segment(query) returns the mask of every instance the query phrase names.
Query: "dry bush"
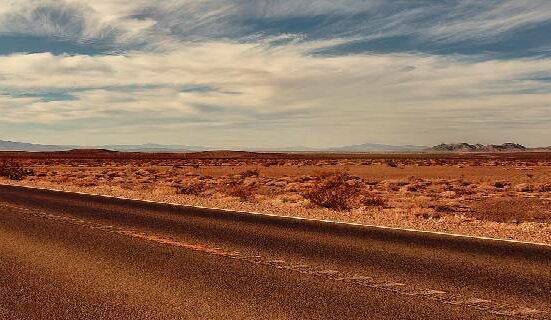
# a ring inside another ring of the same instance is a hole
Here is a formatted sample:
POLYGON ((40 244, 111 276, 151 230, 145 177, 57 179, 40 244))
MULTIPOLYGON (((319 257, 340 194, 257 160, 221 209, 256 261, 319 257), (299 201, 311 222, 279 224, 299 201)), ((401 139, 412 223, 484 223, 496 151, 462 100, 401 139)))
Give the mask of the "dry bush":
POLYGON ((34 175, 34 171, 32 169, 24 168, 19 164, 17 163, 13 163, 5 162, 0 164, 0 176, 3 177, 8 178, 11 180, 21 180, 29 176, 33 176, 34 175))
POLYGON ((399 166, 398 165, 395 161, 391 160, 390 160, 386 162, 387 166, 395 168, 399 166))
POLYGON ((424 210, 426 211, 423 211, 415 213, 415 215, 417 218, 421 218, 427 220, 438 220, 442 218, 442 216, 439 212, 424 210))
POLYGON ((361 200, 361 204, 366 207, 385 207, 387 204, 387 200, 381 197, 373 196, 369 195, 371 196, 364 196, 361 200))
POLYGON ((198 195, 205 191, 206 187, 204 182, 202 181, 190 181, 177 186, 177 193, 181 194, 190 195, 198 195))
POLYGON ((312 203, 312 204, 323 207, 342 211, 349 210, 354 199, 356 199, 360 191, 359 185, 350 183, 349 182, 352 178, 348 173, 334 173, 315 184, 313 188, 309 191, 302 195, 312 203))
POLYGON ((333 176, 339 173, 337 170, 337 172, 333 171, 325 170, 314 170, 313 174, 317 179, 318 180, 323 180, 333 176))
POLYGON ((247 201, 252 199, 254 195, 255 191, 255 188, 251 185, 246 186, 240 183, 229 183, 225 191, 226 194, 231 196, 236 197, 243 201, 247 201))
POLYGON ((461 179, 459 182, 459 185, 463 187, 467 187, 473 184, 472 183, 472 182, 465 180, 461 179))
POLYGON ((250 170, 246 170, 240 173, 240 176, 244 178, 253 177, 258 177, 259 175, 259 170, 257 169, 248 169, 250 170))
POLYGON ((266 160, 262 162, 262 164, 264 167, 268 167, 275 166, 278 164, 278 161, 274 160, 266 160))
POLYGON ((446 204, 439 204, 434 206, 434 210, 437 212, 448 213, 456 212, 456 210, 453 206, 446 204))
POLYGON ((530 184, 526 183, 522 183, 515 186, 515 191, 520 192, 522 192, 529 193, 534 191, 534 186, 530 184))
POLYGON ((498 181, 494 183, 495 188, 502 189, 508 186, 509 184, 505 182, 499 181, 498 181))

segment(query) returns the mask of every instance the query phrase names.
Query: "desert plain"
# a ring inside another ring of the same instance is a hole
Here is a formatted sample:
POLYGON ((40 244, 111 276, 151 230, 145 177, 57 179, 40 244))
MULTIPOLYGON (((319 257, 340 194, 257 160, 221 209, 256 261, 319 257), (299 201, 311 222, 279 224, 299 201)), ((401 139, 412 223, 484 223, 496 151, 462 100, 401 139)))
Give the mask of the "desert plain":
POLYGON ((497 153, 417 153, 399 154, 261 153, 223 151, 175 154, 110 152, 105 150, 76 150, 78 151, 44 153, 8 152, 0 153, 0 183, 27 186, 208 207, 374 225, 551 244, 551 153, 541 152, 497 153))

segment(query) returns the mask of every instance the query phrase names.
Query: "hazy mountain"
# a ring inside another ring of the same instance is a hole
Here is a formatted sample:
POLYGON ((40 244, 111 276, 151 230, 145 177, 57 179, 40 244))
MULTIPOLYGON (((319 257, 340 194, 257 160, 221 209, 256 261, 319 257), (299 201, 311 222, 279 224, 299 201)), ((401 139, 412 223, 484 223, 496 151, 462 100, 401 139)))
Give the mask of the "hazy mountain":
POLYGON ((290 147, 257 147, 243 148, 244 151, 257 152, 319 152, 324 151, 321 149, 308 147, 300 146, 294 146, 290 147))
POLYGON ((91 150, 98 149, 103 149, 115 151, 134 152, 183 152, 202 151, 207 148, 194 146, 170 145, 151 144, 133 145, 115 145, 93 146, 62 145, 46 145, 6 141, 0 140, 0 151, 26 151, 31 152, 50 151, 65 151, 77 149, 91 150))
POLYGON ((364 144, 347 146, 330 148, 322 151, 335 152, 410 152, 421 151, 427 148, 426 146, 405 145, 401 146, 394 145, 376 144, 366 143, 364 144))
MULTIPOLYGON (((514 143, 506 143, 499 145, 489 145, 462 143, 446 144, 445 143, 429 148, 424 146, 406 145, 402 146, 366 143, 366 144, 353 145, 340 147, 326 148, 294 147, 272 148, 245 148, 246 151, 267 152, 341 152, 345 153, 352 152, 418 152, 422 151, 451 152, 508 152, 531 151, 549 151, 549 148, 527 148, 522 145, 514 143)), ((215 150, 215 148, 211 148, 199 146, 173 145, 152 144, 152 143, 137 145, 113 145, 91 146, 61 145, 46 145, 8 141, 4 141, 0 140, 0 151, 28 151, 32 152, 49 151, 66 151, 76 149, 85 149, 89 150, 98 149, 127 152, 140 152, 179 153, 215 150)))
POLYGON ((430 151, 447 152, 514 152, 525 151, 529 149, 524 146, 519 144, 513 143, 505 143, 500 145, 496 145, 490 144, 491 145, 476 144, 462 143, 446 144, 444 143, 433 147, 429 149, 430 151))
POLYGON ((0 140, 0 151, 36 151, 34 152, 43 151, 64 151, 76 148, 76 146, 66 146, 46 145, 34 144, 30 143, 26 143, 7 141, 0 140))
MULTIPOLYGON (((102 149, 126 152, 191 152, 213 150, 215 149, 200 146, 170 145, 155 144, 151 143, 136 145, 111 145, 89 146, 61 145, 46 145, 5 141, 0 140, 0 151, 29 151, 33 152, 42 151, 65 151, 75 149, 102 149)), ((400 146, 377 144, 362 144, 349 146, 329 148, 315 148, 298 146, 294 147, 268 148, 243 148, 247 151, 266 152, 274 151, 285 152, 409 152, 420 151, 427 148, 422 146, 400 146)))
POLYGON ((148 144, 134 145, 106 145, 96 147, 110 150, 128 152, 188 152, 201 151, 208 150, 208 148, 197 146, 171 145, 165 145, 149 143, 148 144))

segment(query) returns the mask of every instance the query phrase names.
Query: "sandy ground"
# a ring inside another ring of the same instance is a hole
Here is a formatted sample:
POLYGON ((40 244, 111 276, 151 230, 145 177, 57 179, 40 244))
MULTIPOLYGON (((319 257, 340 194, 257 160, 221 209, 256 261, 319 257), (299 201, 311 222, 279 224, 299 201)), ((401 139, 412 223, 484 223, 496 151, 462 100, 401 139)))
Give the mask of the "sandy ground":
POLYGON ((190 160, 104 159, 27 159, 9 160, 25 168, 31 168, 34 172, 20 180, 0 179, 2 183, 25 185, 194 205, 368 224, 544 243, 551 244, 551 161, 549 157, 522 159, 511 157, 496 158, 412 159, 395 158, 383 159, 374 157, 362 159, 198 159, 190 160), (317 198, 341 199, 346 208, 335 207, 333 201, 318 203, 317 198))

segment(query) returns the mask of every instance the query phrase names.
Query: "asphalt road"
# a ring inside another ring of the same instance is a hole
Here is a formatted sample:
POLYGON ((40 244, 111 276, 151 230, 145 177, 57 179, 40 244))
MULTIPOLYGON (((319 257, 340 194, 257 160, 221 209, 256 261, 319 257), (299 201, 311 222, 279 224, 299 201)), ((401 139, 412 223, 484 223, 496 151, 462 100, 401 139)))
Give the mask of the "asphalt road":
POLYGON ((551 319, 551 247, 546 246, 301 220, 186 207, 6 186, 0 186, 0 319, 510 319, 551 319))

